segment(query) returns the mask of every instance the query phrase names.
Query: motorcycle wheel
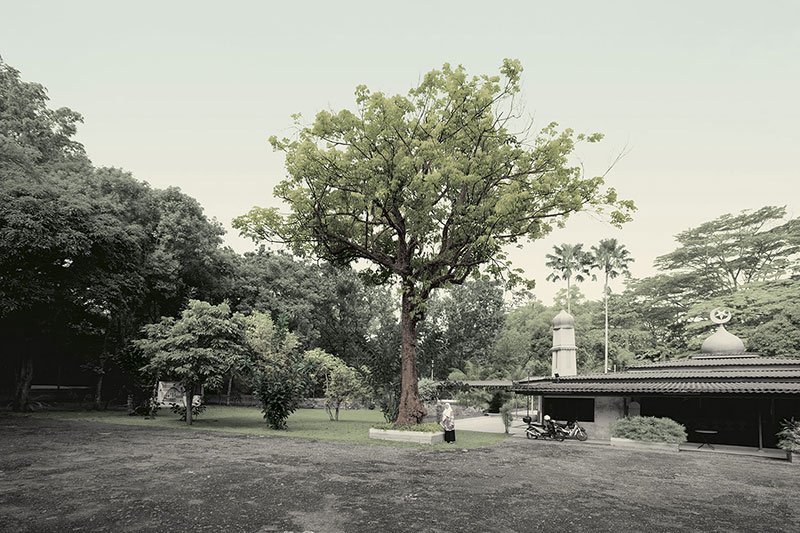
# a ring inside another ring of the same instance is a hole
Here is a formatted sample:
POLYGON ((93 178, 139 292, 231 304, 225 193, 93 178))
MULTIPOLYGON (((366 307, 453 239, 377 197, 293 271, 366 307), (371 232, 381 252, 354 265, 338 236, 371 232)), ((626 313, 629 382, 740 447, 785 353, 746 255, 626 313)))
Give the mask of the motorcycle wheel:
POLYGON ((528 439, 537 440, 538 438, 539 437, 535 434, 530 433, 532 432, 526 432, 526 435, 528 439))
POLYGON ((588 437, 587 433, 581 427, 576 433, 576 438, 580 441, 586 441, 588 437))
POLYGON ((554 436, 554 439, 560 442, 562 442, 565 440, 565 436, 563 433, 559 432, 554 436))

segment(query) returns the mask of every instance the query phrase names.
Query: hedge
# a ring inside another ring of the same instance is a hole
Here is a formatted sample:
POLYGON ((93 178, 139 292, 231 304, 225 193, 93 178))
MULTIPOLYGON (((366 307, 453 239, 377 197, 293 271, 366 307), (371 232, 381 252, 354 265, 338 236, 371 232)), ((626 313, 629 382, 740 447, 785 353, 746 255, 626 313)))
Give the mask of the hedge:
POLYGON ((684 426, 668 418, 662 418, 637 416, 635 417, 627 417, 616 421, 611 428, 611 435, 612 437, 643 441, 677 443, 684 442, 687 438, 687 434, 684 426))

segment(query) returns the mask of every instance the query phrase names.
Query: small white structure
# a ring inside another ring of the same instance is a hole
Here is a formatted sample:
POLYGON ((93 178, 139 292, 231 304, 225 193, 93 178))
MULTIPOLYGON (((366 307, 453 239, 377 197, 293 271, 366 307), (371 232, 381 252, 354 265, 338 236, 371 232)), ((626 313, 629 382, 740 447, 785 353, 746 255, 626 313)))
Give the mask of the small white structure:
POLYGON ((573 376, 577 375, 577 359, 576 355, 577 349, 575 342, 574 318, 563 309, 552 321, 553 327, 552 368, 551 376, 573 376))
MULTIPOLYGON (((179 381, 158 381, 157 400, 159 406, 168 406, 175 404, 185 408, 185 391, 183 383, 179 381)), ((193 395, 193 406, 199 406, 202 402, 202 395, 193 395)))

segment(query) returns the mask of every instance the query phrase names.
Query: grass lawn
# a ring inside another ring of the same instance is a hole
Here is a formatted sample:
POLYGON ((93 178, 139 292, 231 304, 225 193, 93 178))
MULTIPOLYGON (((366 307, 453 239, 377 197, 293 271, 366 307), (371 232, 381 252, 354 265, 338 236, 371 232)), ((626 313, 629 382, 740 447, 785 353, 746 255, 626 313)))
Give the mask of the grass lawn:
POLYGON ((247 407, 209 406, 204 413, 193 419, 193 426, 188 426, 168 409, 161 409, 155 420, 139 416, 131 416, 119 411, 43 411, 30 415, 37 417, 141 426, 193 430, 216 431, 255 435, 289 437, 385 446, 416 447, 439 449, 462 449, 492 445, 504 440, 508 435, 467 431, 457 431, 456 446, 444 443, 429 445, 373 440, 368 437, 369 428, 374 424, 384 422, 383 414, 375 410, 352 410, 340 411, 338 421, 331 422, 323 409, 298 409, 287 420, 288 429, 284 431, 273 430, 268 427, 259 408, 247 407))

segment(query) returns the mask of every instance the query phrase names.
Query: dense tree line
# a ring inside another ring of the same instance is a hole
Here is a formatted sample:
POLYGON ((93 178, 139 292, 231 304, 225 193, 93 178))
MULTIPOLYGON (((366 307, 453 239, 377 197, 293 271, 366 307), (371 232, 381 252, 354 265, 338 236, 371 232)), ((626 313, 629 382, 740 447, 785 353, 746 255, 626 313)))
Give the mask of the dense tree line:
MULTIPOLYGON (((554 280, 566 283, 554 305, 546 306, 512 283, 497 281, 504 259, 494 254, 500 240, 490 234, 469 238, 485 207, 480 204, 430 220, 406 219, 416 228, 420 255, 408 267, 423 277, 403 285, 388 265, 380 264, 357 272, 347 264, 359 257, 350 247, 330 248, 337 235, 304 234, 311 226, 292 229, 327 250, 319 261, 262 247, 242 256, 223 246, 221 224, 208 218, 197 201, 176 188, 156 189, 121 169, 94 167, 74 137, 82 117, 69 109, 50 110, 44 87, 21 80, 19 72, 0 61, 0 326, 2 391, 12 397, 15 410, 29 407, 31 383, 92 384, 95 407, 131 394, 146 398, 158 377, 181 379, 189 392, 202 385, 227 395, 255 392, 265 402, 302 393, 325 395, 333 418, 343 399, 358 394, 372 395, 390 420, 398 419, 403 391, 401 345, 413 343, 416 378, 513 378, 550 373, 551 319, 563 307, 575 316, 580 372, 622 369, 634 361, 681 357, 696 351, 709 330, 705 315, 717 305, 735 309, 729 329, 744 339, 749 350, 790 356, 800 350, 800 225, 778 206, 724 216, 677 234, 678 249, 657 258, 658 276, 628 280, 623 293, 611 294, 607 280, 626 274, 632 258, 623 245, 610 238, 586 249, 583 244, 560 245, 546 259, 554 280), (579 283, 603 283, 603 301, 585 301, 579 283), (469 250, 469 242, 481 242, 481 250, 469 250), (192 340, 201 350, 175 342, 192 340), (491 268, 478 270, 480 261, 490 261, 491 268)), ((447 89, 473 107, 489 94, 500 97, 515 93, 516 66, 509 64, 509 87, 501 88, 494 79, 468 81, 461 70, 437 73, 417 95, 437 99, 447 89), (478 86, 489 92, 478 97, 471 93, 478 86)), ((598 194, 600 183, 574 185, 564 159, 576 139, 549 129, 539 147, 562 174, 566 210, 578 209, 580 192, 598 194)), ((352 241, 384 224, 400 224, 390 202, 403 200, 391 182, 373 192, 382 199, 368 206, 366 218, 390 208, 388 218, 341 228, 332 214, 328 230, 345 232, 352 241)), ((463 176, 451 184, 440 172, 457 172, 429 153, 429 160, 408 156, 425 177, 411 203, 420 202, 437 186, 462 191, 471 178, 463 176)), ((287 230, 266 211, 255 210, 238 222, 241 228, 259 239, 259 231, 287 230)), ((293 157, 292 164, 314 167, 318 146, 276 143, 293 157)), ((337 118, 321 114, 318 133, 342 135, 337 128, 358 127, 346 113, 337 118)), ((365 112, 398 111, 384 96, 360 92, 359 101, 365 112)), ((503 209, 524 183, 509 180, 509 189, 488 189, 476 195, 494 195, 494 209, 503 209)), ((383 232, 372 236, 373 253, 387 258, 398 243, 383 232)), ((550 229, 542 219, 527 225, 517 219, 512 229, 540 235, 550 229)), ((502 156, 527 169, 533 155, 520 150, 502 156)), ((456 144, 470 140, 461 130, 441 131, 456 144)), ((355 209, 344 181, 342 196, 329 200, 355 209)), ((378 164, 354 156, 354 166, 378 164)), ((289 182, 282 189, 288 197, 294 195, 289 182)), ((520 281, 513 271, 506 281, 520 281)))
MULTIPOLYGON (((74 138, 81 116, 68 109, 50 110, 44 87, 22 80, 18 71, 0 61, 0 340, 4 347, 0 361, 3 371, 2 391, 13 396, 14 409, 27 409, 33 380, 46 384, 79 385, 92 382, 96 407, 123 393, 146 393, 152 386, 152 360, 131 342, 143 336, 143 327, 177 319, 193 299, 213 306, 226 301, 233 313, 265 313, 284 330, 293 332, 303 347, 322 349, 357 367, 366 364, 392 366, 388 352, 398 332, 390 291, 367 289, 354 272, 300 260, 287 254, 261 250, 241 256, 222 246, 223 227, 206 216, 198 202, 176 188, 156 189, 117 168, 95 168, 74 138), (104 393, 103 382, 108 374, 116 376, 115 390, 104 393)), ((229 386, 236 374, 236 365, 225 369, 229 386)), ((375 372, 376 379, 389 379, 385 372, 375 372)))

